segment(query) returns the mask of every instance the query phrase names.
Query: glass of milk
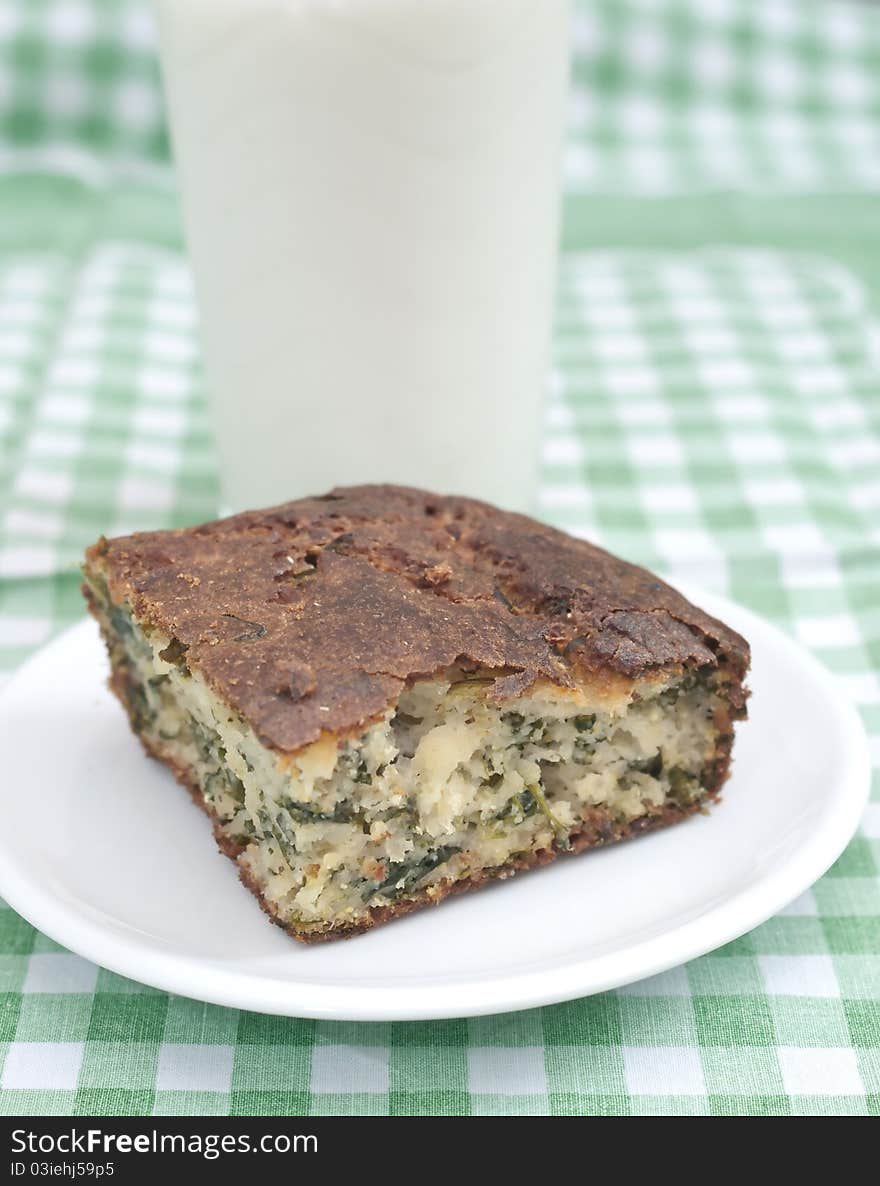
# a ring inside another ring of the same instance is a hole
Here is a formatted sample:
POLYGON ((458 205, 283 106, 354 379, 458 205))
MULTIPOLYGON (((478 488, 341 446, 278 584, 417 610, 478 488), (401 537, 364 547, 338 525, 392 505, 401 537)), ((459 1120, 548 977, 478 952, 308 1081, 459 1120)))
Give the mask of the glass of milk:
POLYGON ((529 509, 535 493, 542 395, 547 374, 560 189, 560 152, 568 61, 569 0, 157 0, 162 60, 226 504, 235 510, 324 491, 336 483, 395 482, 481 497, 513 509, 529 509))

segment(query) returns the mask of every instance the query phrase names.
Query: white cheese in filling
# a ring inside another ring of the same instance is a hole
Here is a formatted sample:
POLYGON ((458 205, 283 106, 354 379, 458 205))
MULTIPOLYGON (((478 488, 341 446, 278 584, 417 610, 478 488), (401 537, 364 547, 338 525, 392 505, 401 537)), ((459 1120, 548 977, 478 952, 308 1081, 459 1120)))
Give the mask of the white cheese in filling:
POLYGON ((709 681, 686 675, 663 681, 644 679, 614 696, 584 687, 575 693, 546 686, 499 706, 486 700, 489 677, 462 676, 421 681, 404 691, 395 707, 355 739, 339 741, 326 737, 291 757, 265 749, 248 726, 184 665, 160 657, 169 639, 145 634, 116 606, 109 614, 131 676, 130 700, 137 726, 164 755, 192 773, 225 835, 244 846, 240 859, 278 917, 300 929, 356 924, 374 907, 393 904, 442 883, 501 866, 519 854, 566 844, 588 816, 625 824, 671 803, 686 805, 703 794, 702 772, 714 756, 718 733, 712 716, 719 703, 709 681))

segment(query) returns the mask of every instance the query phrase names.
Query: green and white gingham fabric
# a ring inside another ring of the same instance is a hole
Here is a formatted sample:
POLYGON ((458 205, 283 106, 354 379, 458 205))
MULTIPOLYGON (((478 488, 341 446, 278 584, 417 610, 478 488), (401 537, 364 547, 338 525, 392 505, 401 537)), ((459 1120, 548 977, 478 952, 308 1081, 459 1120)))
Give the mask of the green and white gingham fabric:
MULTIPOLYGON (((719 951, 656 978, 591 998, 514 1015, 433 1023, 343 1024, 268 1017, 203 1005, 127 982, 59 948, 0 905, 0 1112, 153 1113, 505 1113, 880 1113, 880 597, 880 110, 877 99, 880 10, 857 1, 586 0, 578 6, 576 77, 568 167, 568 203, 552 386, 544 431, 543 515, 670 575, 724 591, 776 622, 817 654, 858 707, 871 738, 876 780, 861 830, 832 870, 779 916, 719 951), (726 159, 728 196, 692 197, 720 184, 706 159, 726 159), (768 195, 801 184, 803 193, 776 206, 768 195), (595 191, 618 186, 627 199, 602 202, 595 191), (638 155, 639 137, 652 146, 654 166, 638 155)), ((6 676, 36 647, 81 615, 76 560, 98 533, 194 522, 215 511, 216 475, 200 375, 195 309, 162 160, 165 151, 148 13, 138 0, 20 0, 0 8, 0 664, 6 676)))
POLYGON ((574 90, 571 112, 573 136, 567 160, 569 184, 581 191, 660 193, 718 188, 803 190, 876 188, 880 182, 880 25, 870 2, 847 0, 585 0, 576 7, 574 90))
POLYGON ((30 157, 44 166, 68 167, 72 159, 81 167, 110 159, 143 163, 167 163, 169 151, 155 51, 155 32, 149 0, 6 0, 0 8, 0 164, 30 157))

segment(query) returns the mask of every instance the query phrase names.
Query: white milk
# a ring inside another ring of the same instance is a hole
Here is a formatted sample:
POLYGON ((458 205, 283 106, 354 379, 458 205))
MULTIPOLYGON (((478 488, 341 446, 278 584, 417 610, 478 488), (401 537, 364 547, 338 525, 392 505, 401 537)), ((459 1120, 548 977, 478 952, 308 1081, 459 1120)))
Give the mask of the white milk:
POLYGON ((323 491, 333 485, 387 480, 483 497, 513 508, 527 508, 534 493, 541 397, 546 375, 557 227, 560 146, 567 65, 569 0, 157 0, 165 78, 227 505, 236 509, 323 491))

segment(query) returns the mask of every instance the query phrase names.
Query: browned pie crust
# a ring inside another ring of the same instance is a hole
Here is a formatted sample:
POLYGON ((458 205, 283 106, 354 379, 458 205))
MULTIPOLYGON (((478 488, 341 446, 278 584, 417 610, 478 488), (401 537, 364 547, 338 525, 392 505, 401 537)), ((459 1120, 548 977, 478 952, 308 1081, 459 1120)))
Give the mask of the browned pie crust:
POLYGON ((745 702, 741 684, 750 658, 745 640, 647 571, 534 520, 464 498, 438 496, 405 487, 361 485, 181 530, 142 533, 99 542, 87 552, 86 567, 106 577, 113 602, 129 602, 136 618, 186 647, 186 663, 250 724, 265 745, 281 752, 294 752, 325 734, 349 736, 386 711, 408 681, 457 665, 499 671, 491 694, 499 701, 525 691, 540 678, 566 688, 579 681, 636 677, 652 669, 723 667, 728 677, 725 694, 735 710, 745 702))

